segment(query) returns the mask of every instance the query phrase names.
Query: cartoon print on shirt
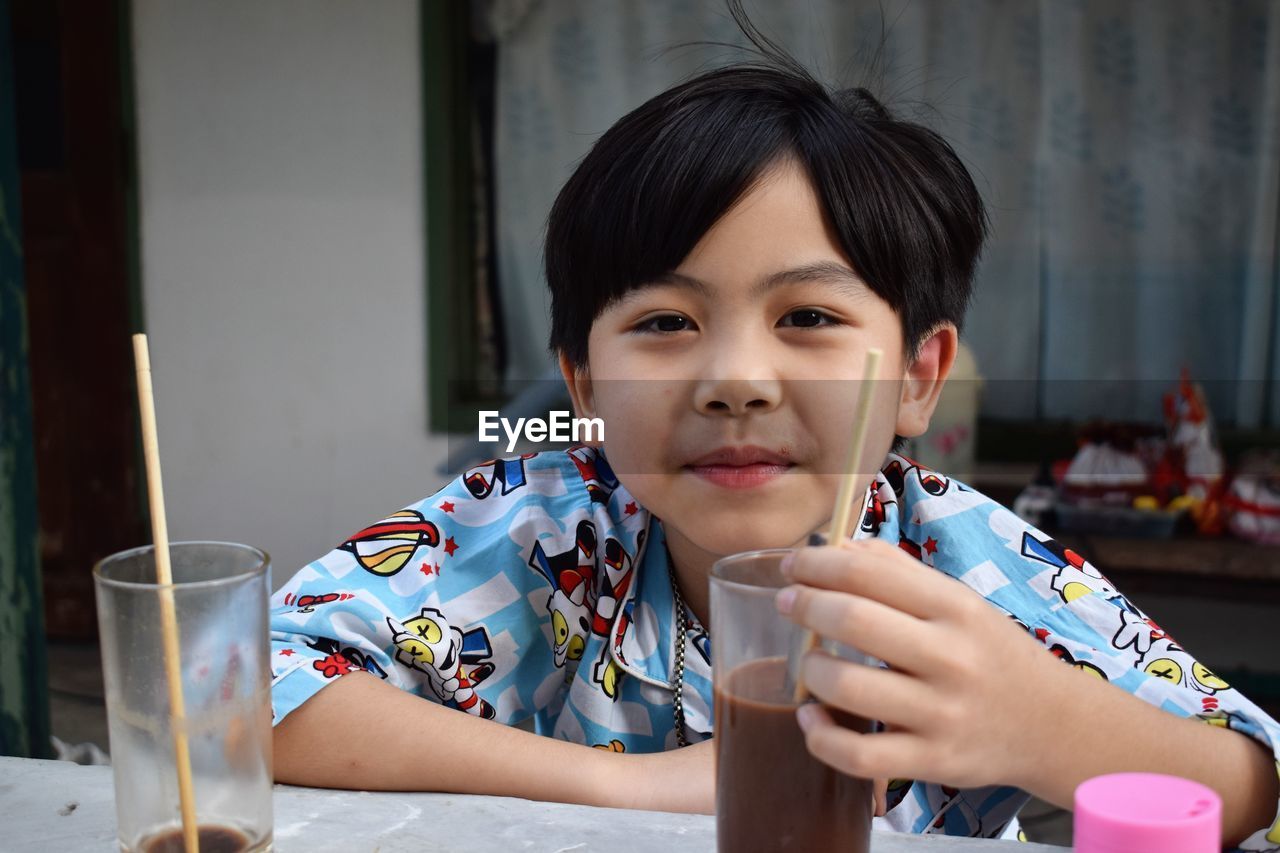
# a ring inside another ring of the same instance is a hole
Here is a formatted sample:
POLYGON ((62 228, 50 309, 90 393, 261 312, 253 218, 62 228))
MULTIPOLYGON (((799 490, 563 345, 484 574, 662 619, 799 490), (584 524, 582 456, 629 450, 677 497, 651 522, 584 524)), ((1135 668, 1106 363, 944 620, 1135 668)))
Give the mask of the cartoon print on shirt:
MULTIPOLYGON (((620 630, 618 637, 620 642, 624 622, 629 625, 629 615, 618 616, 619 603, 627 599, 634 573, 634 560, 619 540, 609 537, 606 541, 603 556, 604 572, 590 627, 593 635, 605 639, 601 654, 590 672, 593 682, 601 686, 603 693, 616 701, 618 695, 617 686, 622 672, 610 653, 608 638, 614 619, 618 619, 620 630)), ((637 554, 642 546, 646 531, 642 530, 637 536, 637 554)), ((634 601, 628 601, 628 613, 634 601)))
POLYGON ((439 528, 416 510, 403 510, 354 534, 338 548, 353 554, 359 566, 376 575, 389 576, 399 573, 421 546, 436 547, 440 541, 439 528))
POLYGON ((899 499, 903 496, 905 484, 904 469, 903 464, 898 459, 894 459, 882 468, 882 473, 893 492, 899 499))
POLYGON ((1070 666, 1101 679, 1105 681, 1109 679, 1102 669, 1088 661, 1077 659, 1065 646, 1056 643, 1049 647, 1050 653, 1070 666))
POLYGON ((612 752, 621 753, 626 752, 625 744, 621 741, 615 738, 610 740, 610 742, 606 744, 594 744, 593 747, 599 749, 607 750, 612 752))
POLYGON ((635 615, 636 599, 628 597, 613 633, 613 644, 605 643, 600 656, 591 670, 591 681, 600 685, 600 691, 616 702, 618 698, 618 684, 622 679, 623 672, 619 662, 626 666, 627 658, 626 653, 622 651, 622 640, 626 638, 627 631, 631 629, 631 621, 635 615))
POLYGON ((463 478, 468 491, 476 500, 483 500, 492 494, 495 484, 501 484, 502 488, 500 494, 505 496, 526 484, 525 461, 537 454, 525 453, 517 457, 492 459, 485 460, 467 471, 463 478))
POLYGON ((1049 585, 1067 603, 1094 592, 1100 592, 1113 601, 1118 597, 1117 591, 1095 567, 1074 551, 1049 538, 1040 539, 1029 529, 1023 533, 1021 552, 1023 556, 1059 569, 1049 585))
POLYGON ((327 655, 324 659, 313 661, 313 668, 321 673, 325 678, 330 679, 349 673, 353 666, 341 653, 327 655))
POLYGON ((886 813, 893 810, 906 796, 915 780, 907 779, 892 779, 887 783, 886 796, 886 813))
POLYGON ((326 637, 317 637, 311 642, 307 643, 307 646, 323 653, 327 656, 338 656, 342 658, 348 663, 382 679, 387 679, 387 673, 373 657, 352 646, 342 646, 337 639, 326 637))
POLYGON ((1230 685, 1200 662, 1196 661, 1192 665, 1192 677, 1197 687, 1203 691, 1216 693, 1218 690, 1229 689, 1230 685))
POLYGON ((1139 660, 1137 666, 1149 675, 1211 695, 1221 690, 1229 689, 1229 685, 1208 668, 1194 658, 1169 638, 1165 637, 1152 643, 1151 648, 1139 660))
POLYGON ((927 494, 936 497, 946 494, 952 482, 949 478, 936 472, 905 456, 900 456, 901 461, 894 459, 883 467, 882 473, 896 496, 901 498, 904 493, 907 477, 914 476, 921 487, 927 494), (903 465, 904 460, 907 464, 903 465))
POLYGON ((623 671, 618 663, 626 664, 627 660, 623 650, 623 641, 632 623, 635 605, 635 598, 628 598, 618 619, 611 645, 605 644, 600 657, 596 662, 592 671, 592 681, 600 685, 603 693, 612 700, 616 701, 619 695, 618 687, 623 671))
POLYGON ((423 607, 418 615, 399 624, 390 618, 386 620, 392 632, 392 641, 396 648, 395 658, 399 663, 425 674, 434 693, 445 703, 490 720, 495 716, 494 709, 476 694, 473 687, 493 673, 494 665, 487 660, 493 656, 487 632, 482 626, 463 632, 450 625, 439 610, 423 607))
POLYGON ((895 501, 884 501, 874 488, 870 491, 860 526, 862 531, 873 536, 877 535, 881 526, 886 521, 886 504, 895 501))
POLYGON ((607 644, 602 647, 601 655, 592 668, 592 680, 601 687, 602 692, 611 699, 616 701, 618 697, 618 683, 622 674, 622 670, 613 659, 607 644))
POLYGON ((700 625, 693 625, 690 630, 689 639, 689 645, 702 659, 709 666, 711 665, 710 652, 710 637, 708 632, 700 625))
MULTIPOLYGON (((592 632, 598 636, 606 637, 617 613, 619 602, 625 599, 630 588, 634 571, 633 558, 616 538, 609 537, 605 544, 603 559, 605 571, 592 622, 592 632)), ((638 536, 637 552, 644 539, 644 530, 638 536)))
POLYGON ((915 471, 921 485, 925 492, 935 497, 945 494, 950 487, 951 481, 944 476, 916 466, 915 471))
POLYGON ((953 834, 947 832, 947 823, 953 821, 966 829, 965 834, 969 834, 968 828, 976 827, 977 831, 970 834, 980 835, 983 824, 982 818, 967 802, 961 790, 954 787, 942 785, 927 785, 925 789, 927 801, 934 811, 935 818, 924 834, 953 834))
POLYGON ((541 541, 535 542, 527 564, 548 579, 553 589, 546 605, 552 621, 554 658, 557 667, 564 667, 567 660, 577 661, 581 659, 591 625, 590 618, 596 595, 593 588, 596 574, 595 556, 597 545, 595 527, 590 521, 582 520, 577 525, 575 544, 569 550, 549 556, 543 548, 541 541))
POLYGON ((288 592, 284 597, 284 605, 289 606, 294 606, 298 608, 296 612, 302 614, 314 612, 316 606, 353 599, 354 594, 329 592, 330 593, 310 594, 298 596, 288 592))
POLYGON ((576 466, 592 502, 606 505, 618 485, 618 480, 606 459, 596 448, 585 445, 578 445, 566 451, 576 466))
POLYGON ((1119 614, 1120 626, 1112 640, 1112 644, 1118 651, 1132 646, 1139 655, 1147 654, 1153 642, 1170 637, 1158 625, 1135 607, 1121 608, 1119 614))
POLYGON ((1060 569, 1050 581, 1050 588, 1060 596, 1063 602, 1069 603, 1089 594, 1100 593, 1116 607, 1117 629, 1111 640, 1112 647, 1122 651, 1132 646, 1135 655, 1141 656, 1148 652, 1152 643, 1169 637, 1153 620, 1117 592, 1101 572, 1074 551, 1049 538, 1039 539, 1028 530, 1023 533, 1021 552, 1023 556, 1060 569))
POLYGON ((1210 725, 1231 729, 1233 720, 1238 725, 1245 720, 1240 715, 1232 711, 1221 709, 1219 700, 1213 696, 1206 696, 1201 699, 1202 710, 1196 717, 1210 725))

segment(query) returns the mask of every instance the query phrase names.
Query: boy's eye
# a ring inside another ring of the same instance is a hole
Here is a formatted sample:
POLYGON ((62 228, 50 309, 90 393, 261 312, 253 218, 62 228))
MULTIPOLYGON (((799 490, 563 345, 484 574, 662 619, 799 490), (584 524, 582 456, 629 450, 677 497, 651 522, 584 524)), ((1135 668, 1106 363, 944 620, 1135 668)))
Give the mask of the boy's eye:
POLYGON ((634 331, 641 332, 663 332, 667 333, 683 331, 692 327, 689 319, 681 315, 669 314, 656 316, 642 322, 635 327, 634 331))
POLYGON ((821 325, 828 325, 839 324, 836 320, 826 313, 816 309, 798 309, 787 314, 783 319, 782 325, 788 325, 800 327, 815 327, 821 325), (793 321, 788 324, 787 320, 793 321))

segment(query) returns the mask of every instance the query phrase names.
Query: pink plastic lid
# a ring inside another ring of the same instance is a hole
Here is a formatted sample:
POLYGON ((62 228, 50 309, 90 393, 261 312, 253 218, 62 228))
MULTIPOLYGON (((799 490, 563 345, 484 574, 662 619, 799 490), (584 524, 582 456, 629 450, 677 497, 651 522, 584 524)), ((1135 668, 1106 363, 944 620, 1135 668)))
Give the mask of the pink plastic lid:
POLYGON ((1201 784, 1180 777, 1149 773, 1117 773, 1092 778, 1079 785, 1074 794, 1074 850, 1079 853, 1217 853, 1221 850, 1221 800, 1215 791, 1201 784))

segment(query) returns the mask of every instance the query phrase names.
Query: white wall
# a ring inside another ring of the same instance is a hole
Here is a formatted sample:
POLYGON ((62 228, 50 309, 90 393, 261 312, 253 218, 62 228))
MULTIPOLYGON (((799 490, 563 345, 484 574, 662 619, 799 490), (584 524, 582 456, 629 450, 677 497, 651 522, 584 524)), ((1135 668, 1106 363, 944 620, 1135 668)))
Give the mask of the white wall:
POLYGON ((426 405, 422 151, 417 6, 414 0, 272 0, 133 0, 145 324, 150 336, 171 538, 223 538, 253 544, 273 554, 276 585, 361 526, 439 488, 444 439, 428 436, 426 405))

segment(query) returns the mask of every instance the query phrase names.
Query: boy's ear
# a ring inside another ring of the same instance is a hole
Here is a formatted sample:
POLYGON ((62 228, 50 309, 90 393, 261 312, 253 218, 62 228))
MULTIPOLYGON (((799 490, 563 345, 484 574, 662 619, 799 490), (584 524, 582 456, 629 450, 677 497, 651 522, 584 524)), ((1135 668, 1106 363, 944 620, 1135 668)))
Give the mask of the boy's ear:
POLYGON ((594 398, 589 370, 587 367, 578 368, 574 366, 565 353, 561 352, 558 357, 559 366, 573 405, 575 417, 583 418, 595 417, 594 398))
POLYGON ((914 437, 924 434, 927 430, 941 391, 952 368, 958 349, 958 333, 954 324, 948 322, 937 327, 920 347, 919 354, 906 368, 898 408, 896 434, 905 437, 914 437))

